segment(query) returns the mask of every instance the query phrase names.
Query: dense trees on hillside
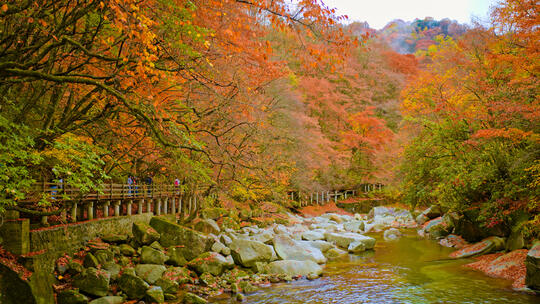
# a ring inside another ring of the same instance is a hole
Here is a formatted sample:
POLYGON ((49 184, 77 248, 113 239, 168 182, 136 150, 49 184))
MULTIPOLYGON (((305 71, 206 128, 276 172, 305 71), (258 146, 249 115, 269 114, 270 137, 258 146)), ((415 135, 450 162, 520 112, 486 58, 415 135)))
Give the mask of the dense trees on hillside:
POLYGON ((412 204, 437 202, 455 211, 475 213, 475 218, 490 227, 497 226, 507 229, 512 225, 521 223, 529 233, 537 235, 540 222, 538 217, 539 203, 538 173, 540 154, 540 106, 538 97, 539 83, 539 29, 538 8, 533 1, 521 1, 507 0, 504 5, 493 10, 493 28, 471 30, 459 39, 445 39, 432 53, 432 63, 413 80, 403 92, 403 105, 407 128, 414 130, 415 134, 406 148, 404 161, 402 166, 405 200, 412 204))

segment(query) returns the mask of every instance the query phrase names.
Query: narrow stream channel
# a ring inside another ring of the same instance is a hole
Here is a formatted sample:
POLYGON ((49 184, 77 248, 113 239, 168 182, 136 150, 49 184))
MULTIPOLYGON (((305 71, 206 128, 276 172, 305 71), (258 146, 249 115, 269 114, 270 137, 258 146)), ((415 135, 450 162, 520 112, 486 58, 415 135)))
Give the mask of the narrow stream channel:
MULTIPOLYGON (((326 265, 323 277, 314 281, 302 280, 287 284, 276 284, 247 296, 245 303, 286 303, 290 304, 311 303, 415 303, 517 303, 521 304, 540 303, 540 297, 513 291, 509 281, 487 277, 481 273, 461 266, 474 260, 445 260, 453 249, 440 246, 437 242, 420 238, 414 230, 409 230, 401 239, 394 241, 385 241, 380 234, 370 235, 377 238, 378 242, 374 250, 357 256, 350 255, 342 260, 331 262, 326 265)), ((233 300, 219 300, 212 303, 237 303, 233 300)))

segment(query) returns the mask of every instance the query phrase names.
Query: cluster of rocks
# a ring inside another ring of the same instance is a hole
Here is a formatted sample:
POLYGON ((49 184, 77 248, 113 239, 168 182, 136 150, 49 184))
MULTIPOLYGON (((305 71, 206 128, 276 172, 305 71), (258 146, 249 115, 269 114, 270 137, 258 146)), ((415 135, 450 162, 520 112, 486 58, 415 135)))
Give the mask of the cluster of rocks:
POLYGON ((91 242, 78 258, 64 257, 57 262, 57 274, 64 287, 57 295, 58 304, 91 303, 122 303, 127 300, 142 300, 148 303, 176 302, 191 303, 206 303, 205 296, 213 296, 223 291, 229 292, 239 300, 243 300, 243 293, 253 292, 258 286, 283 281, 289 281, 300 278, 315 279, 322 275, 322 264, 350 253, 357 253, 375 248, 375 239, 363 233, 394 227, 385 231, 385 237, 389 239, 399 238, 401 234, 396 228, 415 224, 410 212, 393 208, 377 207, 370 214, 353 216, 328 214, 312 218, 305 218, 289 214, 292 225, 275 224, 262 228, 255 226, 234 229, 224 220, 221 227, 210 218, 199 221, 191 228, 177 224, 174 219, 166 217, 153 217, 149 224, 133 224, 132 236, 105 236, 99 241, 91 242))
MULTIPOLYGON (((513 252, 527 247, 525 243, 523 235, 514 230, 506 234, 500 230, 489 230, 480 226, 469 219, 464 215, 451 212, 443 213, 438 205, 434 205, 422 212, 416 217, 416 221, 421 227, 418 231, 418 235, 434 239, 438 239, 441 245, 449 247, 454 247, 458 249, 450 254, 450 258, 463 258, 474 257, 491 253, 500 252, 510 252, 497 259, 505 262, 501 264, 497 264, 497 260, 493 262, 493 267, 504 268, 512 268, 517 261, 511 259, 513 252)), ((532 290, 540 291, 540 242, 533 242, 524 261, 519 262, 524 263, 526 267, 526 273, 525 284, 532 290)))

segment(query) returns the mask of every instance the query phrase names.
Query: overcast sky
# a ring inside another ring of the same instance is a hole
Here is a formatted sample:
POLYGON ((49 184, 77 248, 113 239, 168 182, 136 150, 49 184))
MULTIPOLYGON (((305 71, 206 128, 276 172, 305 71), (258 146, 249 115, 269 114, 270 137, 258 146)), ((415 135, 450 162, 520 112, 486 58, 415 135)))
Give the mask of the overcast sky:
POLYGON ((371 28, 380 29, 389 22, 395 19, 401 19, 405 21, 411 21, 417 18, 432 17, 438 20, 445 18, 456 20, 461 23, 471 23, 471 16, 479 17, 482 20, 487 20, 489 7, 497 2, 497 0, 321 0, 327 5, 338 9, 338 15, 349 15, 349 21, 367 21, 371 28))

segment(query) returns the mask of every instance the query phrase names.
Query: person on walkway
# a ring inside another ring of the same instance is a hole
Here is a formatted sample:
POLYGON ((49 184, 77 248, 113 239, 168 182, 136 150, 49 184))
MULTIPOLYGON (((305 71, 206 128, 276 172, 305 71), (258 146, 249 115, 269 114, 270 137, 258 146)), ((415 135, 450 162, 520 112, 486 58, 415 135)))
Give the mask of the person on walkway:
POLYGON ((133 182, 133 178, 130 174, 127 179, 128 189, 128 196, 132 196, 132 190, 133 184, 134 180, 133 182))
POLYGON ((148 196, 150 196, 152 192, 152 186, 153 180, 151 175, 149 175, 145 178, 145 182, 147 186, 147 190, 148 196))
POLYGON ((176 189, 176 194, 179 194, 180 193, 179 189, 180 183, 180 181, 177 177, 174 181, 175 191, 176 189))

